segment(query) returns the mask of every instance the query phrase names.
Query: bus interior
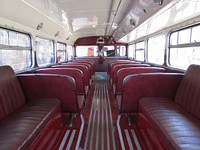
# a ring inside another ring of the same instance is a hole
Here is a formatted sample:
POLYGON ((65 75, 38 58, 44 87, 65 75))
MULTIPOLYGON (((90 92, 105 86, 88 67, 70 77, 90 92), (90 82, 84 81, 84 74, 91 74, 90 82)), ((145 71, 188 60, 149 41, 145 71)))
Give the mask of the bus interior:
POLYGON ((200 0, 80 0, 1 0, 0 11, 0 149, 9 150, 23 149, 38 150, 128 150, 200 150, 200 0))

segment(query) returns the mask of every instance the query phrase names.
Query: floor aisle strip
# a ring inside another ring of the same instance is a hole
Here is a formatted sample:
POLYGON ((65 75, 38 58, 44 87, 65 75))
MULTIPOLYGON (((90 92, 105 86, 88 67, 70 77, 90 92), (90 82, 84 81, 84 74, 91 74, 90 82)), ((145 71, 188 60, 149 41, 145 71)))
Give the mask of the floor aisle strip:
POLYGON ((106 88, 105 90, 105 84, 103 87, 103 91, 104 99, 103 100, 105 105, 104 105, 105 119, 106 134, 106 138, 107 140, 106 141, 107 145, 107 149, 109 150, 110 148, 110 144, 109 133, 108 120, 107 106, 106 95, 105 94, 106 90, 105 92, 106 88))
POLYGON ((121 147, 122 150, 125 150, 124 141, 123 140, 122 133, 121 129, 120 124, 121 115, 119 115, 117 121, 117 128, 120 141, 121 147))
POLYGON ((138 140, 134 130, 132 129, 131 128, 131 132, 135 143, 137 148, 137 150, 141 150, 141 147, 138 140))
POLYGON ((73 130, 69 140, 68 144, 66 148, 66 150, 70 150, 71 148, 72 142, 73 142, 76 131, 77 130, 73 130))
POLYGON ((67 130, 65 134, 63 139, 59 148, 59 150, 62 150, 67 139, 70 132, 70 130, 67 130))
POLYGON ((85 122, 84 121, 83 115, 81 113, 80 117, 81 121, 81 127, 80 128, 78 137, 75 149, 76 150, 80 149, 79 148, 80 143, 83 132, 85 122))
POLYGON ((109 110, 110 119, 111 131, 112 138, 113 144, 113 149, 116 150, 116 147, 114 135, 114 130, 112 118, 112 113, 110 104, 110 100, 108 91, 108 87, 106 83, 106 92, 108 104, 109 110))
POLYGON ((89 134, 91 123, 92 119, 91 121, 92 115, 92 113, 94 104, 94 100, 96 95, 97 89, 97 85, 95 86, 94 95, 92 101, 92 106, 91 107, 89 119, 88 128, 87 130, 85 144, 84 149, 87 149, 87 145, 89 136, 89 134))
POLYGON ((129 150, 134 150, 131 140, 129 133, 127 129, 125 129, 125 133, 127 141, 129 146, 129 150))
MULTIPOLYGON (((98 114, 97 119, 98 117, 97 122, 97 126, 96 139, 96 145, 95 149, 98 150, 99 134, 100 124, 100 109, 101 111, 100 107, 101 108, 100 104, 101 94, 99 90, 99 93, 97 101, 97 108, 98 114)), ((101 87, 100 88, 101 90, 101 87)))
POLYGON ((94 137, 93 139, 94 134, 94 130, 95 126, 96 116, 97 112, 95 108, 97 108, 95 106, 95 102, 97 102, 99 91, 99 86, 96 87, 98 87, 97 90, 94 101, 92 102, 94 103, 93 108, 90 108, 94 111, 92 111, 93 115, 93 119, 91 132, 90 141, 89 149, 92 150, 93 141, 94 137))
MULTIPOLYGON (((105 103, 102 99, 102 113, 101 111, 102 115, 102 126, 101 130, 102 128, 101 137, 101 150, 104 150, 104 110, 105 108, 104 107, 105 103)), ((105 99, 105 95, 103 93, 103 99, 105 99)))
POLYGON ((84 148, 87 149, 91 150, 94 149, 98 150, 101 147, 102 150, 106 148, 108 150, 112 149, 111 148, 111 146, 113 150, 116 150, 116 148, 114 136, 114 130, 112 118, 112 114, 111 109, 109 96, 108 91, 107 83, 96 83, 93 98, 92 105, 91 107, 89 120, 88 127, 86 135, 85 145, 84 148), (106 144, 105 142, 106 139, 106 144), (105 148, 104 146, 105 143, 105 148))

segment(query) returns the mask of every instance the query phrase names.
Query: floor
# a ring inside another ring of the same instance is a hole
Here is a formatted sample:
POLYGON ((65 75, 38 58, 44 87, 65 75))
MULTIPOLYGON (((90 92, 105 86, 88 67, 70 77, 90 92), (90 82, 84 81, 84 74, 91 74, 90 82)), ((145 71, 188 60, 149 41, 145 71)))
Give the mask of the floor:
POLYGON ((108 80, 108 77, 107 72, 95 72, 94 79, 95 80, 100 80, 103 81, 101 80, 106 81, 108 80))
POLYGON ((90 88, 89 94, 86 101, 86 105, 82 113, 84 120, 84 128, 81 124, 81 118, 77 115, 75 115, 72 124, 68 128, 65 135, 65 139, 62 145, 64 145, 60 149, 69 149, 100 150, 126 150, 130 149, 131 150, 136 149, 138 150, 145 149, 144 144, 143 145, 139 136, 139 139, 137 138, 139 135, 136 127, 133 122, 133 124, 129 124, 128 120, 126 115, 122 115, 120 119, 120 123, 118 124, 119 119, 118 114, 117 104, 116 102, 109 83, 107 73, 105 72, 96 72, 94 78, 93 82, 90 88), (77 149, 77 142, 80 138, 78 133, 83 133, 81 137, 80 144, 77 149), (79 129, 83 128, 83 132, 79 129))

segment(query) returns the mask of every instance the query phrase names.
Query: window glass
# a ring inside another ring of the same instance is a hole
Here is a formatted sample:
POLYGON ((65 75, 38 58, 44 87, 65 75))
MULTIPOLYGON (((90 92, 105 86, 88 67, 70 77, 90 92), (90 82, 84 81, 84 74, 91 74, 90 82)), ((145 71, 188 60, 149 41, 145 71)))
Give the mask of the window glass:
POLYGON ((18 71, 29 67, 31 66, 31 51, 29 50, 18 50, 14 49, 10 50, 4 49, 0 49, 0 65, 7 65, 11 66, 14 70, 18 71))
POLYGON ((126 56, 126 47, 124 46, 117 46, 117 56, 126 56))
POLYGON ((143 61, 144 61, 144 51, 136 51, 136 60, 143 61))
POLYGON ((200 26, 195 26, 197 27, 193 27, 192 30, 192 34, 191 43, 193 43, 200 42, 200 26))
POLYGON ((67 45, 67 52, 68 60, 73 60, 74 58, 74 54, 73 47, 71 45, 67 45))
POLYGON ((109 57, 115 56, 115 50, 114 46, 104 46, 103 49, 104 56, 109 57))
POLYGON ((165 36, 163 35, 160 36, 152 38, 151 37, 148 41, 148 62, 149 62, 162 65, 164 62, 164 58, 165 42, 165 36))
POLYGON ((129 45, 128 50, 128 58, 131 59, 135 58, 135 44, 131 44, 133 45, 129 45))
POLYGON ((44 39, 42 38, 36 37, 36 48, 37 64, 40 66, 42 66, 53 63, 51 61, 51 57, 52 59, 53 55, 55 55, 53 45, 53 41, 48 39, 44 39))
POLYGON ((183 44, 190 43, 191 29, 190 28, 188 29, 184 29, 186 30, 179 31, 178 42, 178 44, 183 44))
POLYGON ((77 46, 76 49, 76 55, 77 57, 88 56, 97 56, 98 54, 98 47, 96 46, 77 46))
MULTIPOLYGON (((58 63, 63 62, 66 60, 66 44, 62 43, 57 43, 57 61, 58 63)), ((54 62, 53 60, 52 58, 52 63, 56 62, 55 61, 55 57, 51 57, 54 58, 54 62)))
POLYGON ((30 45, 30 39, 27 35, 21 34, 17 34, 17 40, 18 38, 17 46, 29 47, 30 45))
POLYGON ((6 30, 0 29, 0 44, 4 45, 8 45, 8 31, 6 30))
MULTIPOLYGON (((172 44, 168 47, 170 47, 169 56, 169 64, 174 67, 176 67, 182 69, 187 69, 187 67, 191 64, 200 64, 200 47, 199 45, 200 39, 199 35, 200 31, 199 32, 200 27, 199 25, 198 26, 190 27, 189 27, 186 29, 174 32, 171 36, 176 33, 177 34, 178 32, 178 43, 173 45, 172 44), (185 44, 185 46, 183 45, 179 45, 181 44, 185 44)), ((173 43, 173 38, 170 37, 170 43, 173 43)))
MULTIPOLYGON (((154 33, 157 31, 171 27, 177 24, 188 20, 192 18, 194 18, 200 16, 200 1, 198 0, 174 0, 164 7, 154 15, 153 16, 148 18, 143 24, 137 27, 132 31, 121 39, 119 40, 122 42, 124 42, 128 43, 133 41, 144 36, 154 33)), ((133 16, 135 15, 133 11, 133 16)), ((137 18, 136 21, 137 23, 137 18)))
POLYGON ((5 29, 0 29, 0 65, 8 65, 12 67, 15 71, 17 71, 30 67, 32 64, 31 45, 30 42, 31 41, 30 36, 26 34, 13 31, 5 29))
POLYGON ((17 33, 15 32, 11 32, 13 31, 9 32, 9 45, 15 46, 19 45, 16 43, 18 43, 17 38, 17 33))
POLYGON ((136 60, 144 61, 144 56, 145 46, 145 42, 144 41, 142 42, 136 43, 136 60))
POLYGON ((200 47, 191 47, 187 48, 171 48, 170 51, 170 65, 178 68, 184 69, 186 70, 189 65, 192 64, 196 64, 200 65, 200 47))
POLYGON ((170 44, 173 45, 177 45, 178 43, 178 32, 175 32, 171 34, 170 39, 170 44))

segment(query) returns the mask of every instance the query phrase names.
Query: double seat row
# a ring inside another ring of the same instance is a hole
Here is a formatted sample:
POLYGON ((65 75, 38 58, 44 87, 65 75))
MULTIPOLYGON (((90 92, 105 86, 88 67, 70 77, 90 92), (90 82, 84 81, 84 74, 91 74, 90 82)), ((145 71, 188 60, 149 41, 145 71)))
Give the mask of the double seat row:
MULTIPOLYGON (((83 71, 77 67, 72 68, 68 66, 75 66, 79 64, 85 66, 89 64, 93 64, 93 62, 88 60, 77 60, 77 62, 70 62, 71 65, 65 64, 61 64, 69 67, 63 68, 58 68, 54 66, 50 68, 40 69, 36 70, 36 72, 27 74, 19 74, 16 76, 12 68, 8 66, 1 66, 0 69, 0 130, 0 149, 49 149, 58 149, 64 135, 67 127, 63 113, 69 112, 70 113, 77 113, 81 114, 84 105, 86 93, 84 86, 89 86, 91 83, 86 83, 87 77, 92 76, 93 71, 92 65, 88 68, 87 75, 83 74, 83 71)), ((81 135, 79 135, 76 145, 77 149, 79 147, 81 135)), ((80 115, 81 119, 82 121, 82 115, 80 115)))
MULTIPOLYGON (((36 75, 49 74, 64 75, 69 77, 70 79, 71 77, 71 85, 68 84, 69 88, 70 87, 74 86, 74 88, 70 88, 69 92, 67 92, 68 102, 69 103, 65 105, 70 107, 66 108, 63 111, 72 113, 81 112, 82 109, 85 103, 89 88, 92 82, 92 76, 94 73, 94 62, 91 60, 73 60, 72 62, 64 63, 56 65, 54 65, 50 67, 36 70, 34 73, 38 74, 36 75), (77 104, 78 109, 74 109, 72 106, 73 102, 75 104, 77 104)), ((37 82, 34 83, 37 84, 37 82)), ((34 74, 29 74, 32 75, 34 74)))
POLYGON ((110 68, 108 73, 110 76, 110 82, 111 86, 113 89, 114 94, 117 101, 118 107, 120 111, 122 104, 121 98, 122 100, 123 90, 123 82, 126 77, 130 75, 142 73, 148 73, 161 72, 165 72, 167 71, 163 68, 159 67, 152 67, 148 64, 142 64, 139 62, 131 61, 125 60, 127 61, 117 61, 110 63, 109 68, 110 68))
POLYGON ((173 149, 180 150, 195 150, 199 149, 200 145, 200 77, 200 65, 190 65, 185 73, 186 74, 178 73, 173 73, 158 71, 160 72, 142 72, 134 74, 129 75, 124 78, 122 88, 122 95, 120 103, 118 121, 118 133, 122 132, 119 127, 120 118, 122 113, 134 114, 135 118, 135 122, 149 150, 150 149, 163 149, 169 150, 173 149))

